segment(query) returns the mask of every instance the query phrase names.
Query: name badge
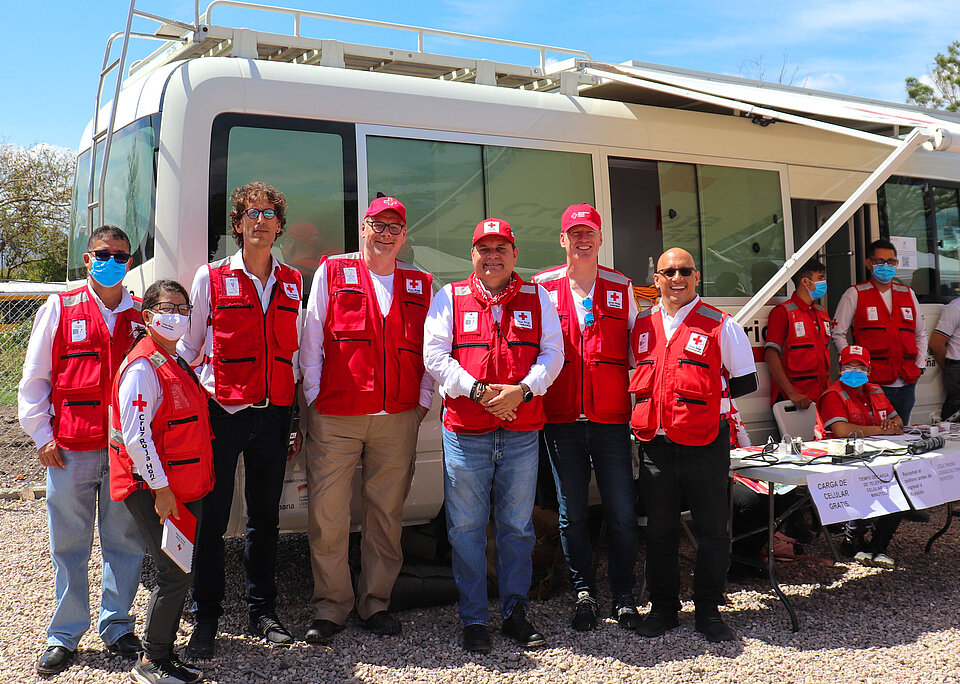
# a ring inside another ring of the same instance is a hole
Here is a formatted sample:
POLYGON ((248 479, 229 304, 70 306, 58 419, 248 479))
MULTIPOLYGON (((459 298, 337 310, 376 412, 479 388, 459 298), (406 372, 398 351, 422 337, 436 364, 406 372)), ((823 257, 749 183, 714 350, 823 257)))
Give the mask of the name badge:
POLYGON ((457 286, 453 289, 455 290, 455 295, 460 296, 464 296, 470 294, 470 290, 469 286, 464 285, 462 286, 457 286))
POLYGON ((558 299, 558 292, 554 290, 548 290, 547 293, 550 300, 553 305, 557 308, 559 308, 558 299))
POLYGON ((801 321, 796 321, 794 325, 795 329, 795 336, 800 337, 805 337, 805 324, 801 321))
POLYGON ((359 283, 357 270, 356 267, 344 267, 342 272, 343 274, 344 282, 347 284, 355 285, 359 283))
POLYGON ((532 329, 532 315, 530 311, 522 311, 518 310, 514 312, 514 322, 517 327, 524 329, 532 329))
POLYGON ((872 307, 867 307, 867 319, 870 321, 878 321, 878 314, 877 307, 870 306, 872 307))
POLYGON ((699 355, 703 354, 708 340, 707 336, 697 333, 691 333, 686 346, 685 350, 699 355))
POLYGON ((300 296, 298 290, 297 284, 293 283, 283 282, 283 289, 286 295, 291 299, 298 301, 300 300, 300 296))
POLYGON ((831 322, 829 321, 825 321, 824 324, 825 330, 828 337, 832 334, 831 331, 831 322))
POLYGON ((87 336, 87 321, 83 319, 71 321, 71 342, 80 342, 86 340, 87 336))
POLYGON ((622 293, 616 291, 607 291, 607 305, 608 307, 622 310, 623 306, 623 298, 622 293))
POLYGON ((475 332, 478 327, 478 312, 474 311, 464 312, 463 325, 463 332, 475 332))
POLYGON ((914 320, 913 311, 912 307, 901 307, 902 316, 905 320, 912 321, 914 320))
POLYGON ((639 333, 637 343, 636 354, 640 354, 648 352, 649 340, 649 332, 639 333))
POLYGON ((412 294, 423 295, 422 281, 417 279, 406 279, 406 292, 412 294))
POLYGON ((879 412, 879 416, 881 420, 885 420, 887 417, 887 411, 882 409, 877 412, 879 412))
POLYGON ((227 296, 239 296, 240 292, 239 277, 231 276, 225 278, 225 290, 227 296))

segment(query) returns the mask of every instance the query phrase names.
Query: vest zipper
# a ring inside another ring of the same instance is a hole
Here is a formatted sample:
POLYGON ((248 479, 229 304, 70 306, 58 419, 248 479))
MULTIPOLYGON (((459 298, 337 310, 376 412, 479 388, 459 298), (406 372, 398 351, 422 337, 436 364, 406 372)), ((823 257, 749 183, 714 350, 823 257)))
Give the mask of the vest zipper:
POLYGON ((382 357, 382 367, 383 373, 382 377, 383 391, 383 403, 382 410, 386 412, 387 380, 386 357, 386 335, 387 317, 381 313, 382 323, 381 345, 382 357))

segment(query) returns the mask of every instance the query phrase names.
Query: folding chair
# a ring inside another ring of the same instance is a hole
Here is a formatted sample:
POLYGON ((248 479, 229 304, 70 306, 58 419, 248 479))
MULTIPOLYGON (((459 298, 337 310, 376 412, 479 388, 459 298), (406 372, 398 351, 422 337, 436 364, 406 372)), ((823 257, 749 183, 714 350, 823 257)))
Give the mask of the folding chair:
POLYGON ((792 437, 799 437, 805 441, 811 441, 815 439, 815 429, 817 418, 815 403, 811 403, 809 407, 802 410, 797 408, 793 402, 785 400, 773 405, 773 412, 781 437, 788 435, 792 437))

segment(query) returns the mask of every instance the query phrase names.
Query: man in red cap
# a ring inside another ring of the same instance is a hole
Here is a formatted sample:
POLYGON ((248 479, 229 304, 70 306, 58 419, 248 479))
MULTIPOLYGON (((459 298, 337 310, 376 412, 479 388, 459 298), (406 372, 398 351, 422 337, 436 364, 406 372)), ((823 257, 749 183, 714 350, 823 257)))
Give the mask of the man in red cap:
POLYGON ((361 222, 362 251, 323 259, 316 271, 307 305, 300 359, 307 418, 306 458, 309 499, 308 533, 314 582, 313 621, 305 636, 307 642, 327 644, 341 629, 354 606, 363 626, 378 635, 399 634, 402 624, 387 612, 391 592, 402 564, 401 536, 402 510, 413 477, 419 426, 431 405, 434 382, 425 374, 422 354, 424 321, 432 296, 432 275, 396 258, 406 239, 406 209, 398 199, 382 196, 372 201, 361 222), (362 512, 361 570, 356 598, 347 561, 353 479, 358 465, 362 465, 362 512))
POLYGON ((492 647, 487 626, 486 531, 492 499, 502 633, 526 647, 542 646, 546 640, 526 619, 532 571, 531 553, 535 542, 532 515, 539 459, 538 434, 546 421, 541 398, 563 366, 562 336, 556 311, 543 287, 523 281, 514 271, 518 253, 513 232, 506 221, 492 218, 479 222, 474 232, 471 255, 474 271, 467 280, 447 285, 438 292, 427 318, 424 336, 424 361, 429 372, 439 381, 443 402, 444 494, 454 576, 460 593, 459 616, 464 627, 463 646, 468 651, 487 652, 492 647))
POLYGON ((629 424, 631 407, 628 393, 629 337, 638 313, 629 278, 597 263, 602 240, 600 215, 589 203, 569 206, 562 214, 560 242, 567 255, 566 264, 537 274, 533 279, 545 288, 559 315, 564 340, 565 366, 543 399, 547 422, 543 430, 558 493, 561 540, 570 572, 576 603, 572 625, 578 631, 592 630, 599 624, 596 581, 588 520, 588 492, 592 462, 609 531, 609 553, 608 576, 613 599, 612 613, 621 626, 634 630, 640 620, 634 597, 637 536, 629 424))

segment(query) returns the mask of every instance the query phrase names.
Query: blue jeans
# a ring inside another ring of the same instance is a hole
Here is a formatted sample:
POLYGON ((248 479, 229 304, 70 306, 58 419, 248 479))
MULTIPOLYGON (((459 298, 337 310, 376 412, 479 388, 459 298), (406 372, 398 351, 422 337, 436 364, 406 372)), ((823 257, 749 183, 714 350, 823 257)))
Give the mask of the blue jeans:
POLYGON ((531 555, 535 542, 532 518, 539 458, 538 431, 508 431, 501 428, 479 435, 454 433, 443 427, 444 488, 448 535, 452 548, 452 564, 454 576, 460 594, 459 615, 463 625, 488 624, 486 564, 486 528, 489 520, 492 494, 497 573, 501 616, 506 619, 519 602, 526 610, 532 575, 531 555))
POLYGON ((133 518, 123 503, 111 501, 107 449, 77 452, 60 449, 65 467, 47 467, 47 507, 50 547, 55 573, 56 609, 47 630, 47 643, 75 650, 82 636, 90 626, 88 570, 94 534, 95 518, 99 518, 99 536, 103 559, 100 610, 97 628, 104 643, 111 644, 124 635, 134 631, 134 618, 129 613, 139 584, 144 545, 133 518))
POLYGON ((629 424, 606 424, 589 421, 567 423, 547 423, 544 428, 544 435, 557 488, 561 540, 570 571, 574 594, 585 591, 595 594, 597 588, 593 564, 593 551, 587 521, 591 462, 601 497, 603 514, 608 526, 609 550, 608 576, 612 595, 619 597, 632 594, 635 584, 634 570, 638 539, 629 424))
POLYGON ((910 415, 915 404, 915 396, 916 384, 906 384, 898 387, 880 386, 885 395, 902 420, 904 425, 908 425, 910 420, 910 415))

